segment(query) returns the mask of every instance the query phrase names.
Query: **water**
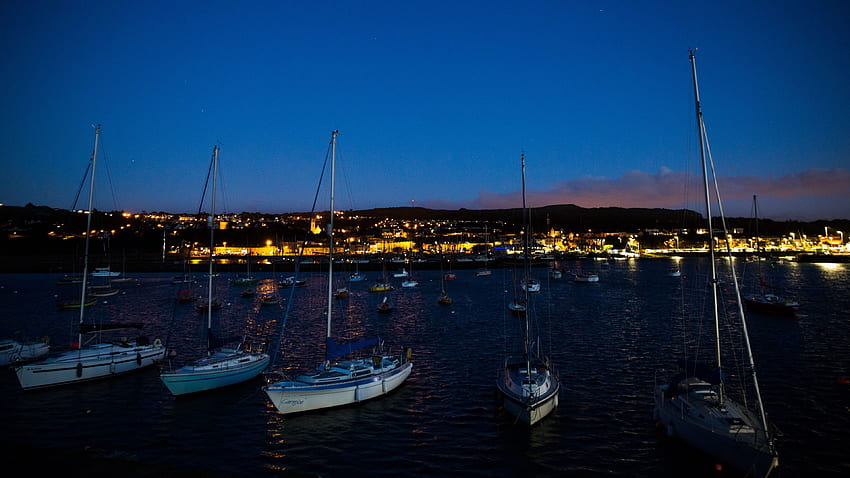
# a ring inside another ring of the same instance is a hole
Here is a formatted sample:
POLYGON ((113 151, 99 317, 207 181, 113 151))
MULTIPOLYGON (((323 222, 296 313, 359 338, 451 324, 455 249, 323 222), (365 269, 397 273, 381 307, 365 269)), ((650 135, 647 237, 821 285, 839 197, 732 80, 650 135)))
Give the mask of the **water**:
MULTIPOLYGON (((512 287, 510 270, 497 270, 489 277, 474 277, 474 271, 456 271, 457 280, 446 282, 453 306, 438 306, 439 271, 415 271, 420 287, 401 290, 399 278, 389 296, 397 309, 389 315, 374 310, 384 294, 369 294, 370 281, 351 284, 352 298, 335 302, 334 332, 344 336, 379 334, 392 344, 413 348, 414 371, 409 380, 392 395, 356 406, 283 418, 260 390, 262 379, 203 394, 176 398, 169 394, 154 369, 108 380, 50 390, 22 392, 11 370, 0 370, 0 420, 4 425, 3 441, 50 451, 93 449, 146 464, 166 465, 236 476, 271 476, 284 470, 335 476, 558 476, 717 476, 713 461, 657 431, 652 420, 652 390, 657 369, 672 367, 682 346, 679 300, 683 285, 700 282, 708 260, 687 258, 681 262, 684 278, 668 278, 670 259, 615 261, 603 270, 597 261, 560 263, 569 270, 600 270, 600 283, 583 285, 567 279, 547 280, 545 270, 535 270, 544 288, 535 299, 543 350, 551 355, 563 383, 558 410, 530 430, 499 409, 494 384, 503 353, 518 332, 518 319, 503 312, 512 287)), ((850 468, 845 442, 850 436, 850 387, 837 380, 850 375, 850 266, 830 265, 787 263, 769 272, 803 304, 797 319, 749 315, 751 337, 767 412, 784 434, 778 444, 781 463, 778 476, 848 476, 850 468)), ((136 274, 139 281, 121 286, 123 292, 88 310, 92 316, 145 322, 144 335, 165 340, 178 350, 177 363, 199 357, 205 347, 206 316, 175 302, 171 274, 136 274)), ((56 286, 57 274, 11 274, 0 276, 0 337, 35 338, 48 334, 55 350, 65 349, 80 312, 56 310, 53 298, 72 286, 56 286)), ((307 274, 308 287, 296 289, 279 360, 292 374, 315 367, 322 358, 326 290, 322 273, 307 274)), ((229 304, 214 316, 216 335, 242 336, 255 343, 277 338, 286 305, 260 306, 257 298, 243 299, 224 273, 217 280, 217 289, 229 304)), ((261 290, 274 287, 271 274, 259 274, 261 290)), ((206 280, 199 275, 194 294, 205 297, 206 280)))

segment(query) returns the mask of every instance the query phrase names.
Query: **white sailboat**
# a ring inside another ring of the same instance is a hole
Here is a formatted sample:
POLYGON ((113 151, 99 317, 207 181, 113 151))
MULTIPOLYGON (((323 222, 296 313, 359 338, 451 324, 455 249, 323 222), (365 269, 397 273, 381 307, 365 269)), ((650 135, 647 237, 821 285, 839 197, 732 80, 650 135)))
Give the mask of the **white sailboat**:
MULTIPOLYGON (((83 276, 82 274, 79 325, 76 341, 68 351, 41 361, 16 367, 16 374, 22 389, 34 389, 65 385, 109 377, 154 365, 164 358, 165 349, 158 338, 152 344, 148 338, 141 336, 134 340, 121 341, 117 343, 97 342, 90 345, 83 344, 87 328, 85 322, 89 254, 90 235, 86 233, 83 276)), ((93 206, 98 142, 101 129, 99 124, 96 129, 93 151, 90 162, 91 172, 87 219, 87 231, 91 231, 91 221, 93 206)), ((95 328, 99 331, 94 336, 99 339, 101 329, 118 327, 112 325, 95 328)))
MULTIPOLYGON (((726 387, 721 361, 720 316, 721 304, 718 298, 718 280, 714 241, 711 237, 709 241, 711 273, 710 281, 714 316, 714 360, 712 364, 699 363, 693 360, 683 360, 679 372, 668 381, 656 385, 654 417, 670 436, 675 436, 726 464, 754 477, 767 477, 778 465, 778 455, 764 409, 755 370, 738 282, 730 252, 729 263, 737 300, 735 313, 740 320, 740 328, 755 396, 755 411, 748 408, 746 399, 741 403, 731 398, 726 387)), ((694 54, 690 53, 705 193, 706 213, 709 231, 713 231, 709 179, 710 150, 707 143, 700 103, 694 54)), ((711 163, 712 177, 723 229, 726 233, 726 226, 719 197, 713 163, 711 163)))
POLYGON ((279 412, 288 414, 352 404, 387 394, 403 383, 411 373, 410 348, 402 357, 382 352, 383 345, 379 338, 369 339, 347 344, 337 344, 332 337, 331 328, 333 298, 333 223, 336 140, 338 132, 334 130, 331 141, 331 163, 330 218, 328 226, 329 246, 329 265, 327 298, 328 304, 327 316, 326 359, 315 371, 299 376, 293 380, 278 381, 268 384, 263 389, 279 412), (337 361, 340 357, 372 345, 377 345, 368 358, 337 361))
POLYGON ((514 266, 513 275, 513 295, 511 301, 508 303, 507 308, 512 314, 519 315, 525 314, 527 309, 525 300, 527 295, 523 292, 522 296, 516 292, 519 290, 516 269, 514 266))
POLYGON ((214 232, 216 228, 215 219, 216 178, 217 174, 219 147, 215 145, 213 153, 211 210, 208 222, 210 229, 210 254, 208 280, 207 321, 207 334, 208 348, 207 355, 191 363, 176 369, 163 371, 159 377, 174 396, 207 391, 243 382, 258 376, 267 366, 271 357, 266 353, 243 350, 241 342, 236 348, 221 348, 214 350, 211 343, 212 312, 214 308, 213 291, 214 265, 215 261, 214 232))
POLYGON ((440 296, 437 301, 438 304, 447 306, 452 304, 452 298, 448 295, 446 287, 447 274, 444 274, 442 265, 444 261, 442 257, 442 252, 441 250, 440 266, 441 288, 440 296))
POLYGON ((490 248, 489 231, 485 225, 485 243, 487 247, 483 255, 484 266, 483 269, 477 271, 476 274, 477 277, 488 276, 492 275, 492 270, 488 268, 488 264, 490 252, 490 248))
POLYGON ((801 306, 795 299, 778 294, 765 289, 777 289, 777 287, 772 286, 765 281, 761 274, 761 251, 758 228, 758 217, 757 196, 753 195, 753 205, 756 228, 756 239, 759 292, 747 294, 743 296, 744 303, 749 311, 774 315, 795 316, 801 306))
MULTIPOLYGON (((528 425, 533 425, 549 414, 557 407, 560 384, 559 378, 550 365, 548 358, 540 355, 539 348, 539 341, 531 337, 532 308, 529 308, 523 312, 524 324, 522 350, 520 354, 506 356, 505 361, 497 382, 497 388, 501 395, 504 408, 522 422, 528 425)), ((525 234, 523 243, 524 253, 524 272, 526 279, 530 271, 528 248, 529 234, 525 234)), ((524 225, 528 227, 527 213, 525 201, 525 162, 523 153, 522 158, 522 177, 524 225)), ((530 304, 530 290, 524 288, 525 304, 530 304)))
POLYGON ((126 276, 126 254, 122 249, 122 270, 119 276, 111 280, 112 283, 126 283, 134 280, 131 278, 126 276))
POLYGON ((119 272, 110 271, 110 267, 100 267, 95 269, 90 275, 92 277, 116 277, 121 276, 119 272))
POLYGON ((402 288, 413 288, 417 287, 419 283, 413 276, 413 260, 409 259, 410 267, 410 271, 406 279, 402 283, 402 288))
POLYGON ((586 272, 579 272, 574 275, 574 281, 581 283, 590 283, 599 282, 599 276, 597 273, 588 271, 586 272))
POLYGON ((530 293, 535 293, 540 292, 541 286, 540 282, 534 278, 530 278, 526 277, 521 283, 521 287, 523 291, 526 291, 530 293))

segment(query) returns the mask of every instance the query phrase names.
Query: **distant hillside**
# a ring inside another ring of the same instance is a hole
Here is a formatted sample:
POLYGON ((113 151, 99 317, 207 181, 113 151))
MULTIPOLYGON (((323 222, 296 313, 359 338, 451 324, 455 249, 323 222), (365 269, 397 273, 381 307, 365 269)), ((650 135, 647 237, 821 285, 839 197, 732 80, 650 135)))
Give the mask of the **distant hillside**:
MULTIPOLYGON (((611 207, 585 208, 570 204, 530 208, 534 231, 541 232, 547 230, 547 220, 550 227, 569 232, 581 232, 589 230, 605 232, 637 232, 649 229, 669 230, 683 228, 690 229, 704 227, 705 223, 700 213, 687 209, 631 208, 611 207)), ((347 211, 362 216, 377 218, 464 221, 488 222, 492 223, 503 222, 512 229, 518 228, 522 221, 522 208, 498 209, 466 209, 452 210, 417 207, 394 207, 347 211)), ((18 231, 27 233, 30 237, 45 233, 58 223, 65 223, 68 230, 82 230, 85 226, 85 214, 75 214, 68 210, 29 204, 23 207, 7 206, 0 207, 0 229, 7 233, 18 231)), ((827 227, 830 233, 835 235, 837 230, 850 231, 850 219, 808 222, 761 219, 758 224, 759 233, 766 236, 775 236, 791 232, 815 236, 823 233, 827 227)), ((726 218, 729 228, 742 228, 749 234, 755 234, 755 221, 749 217, 726 218)), ((111 227, 118 227, 127 222, 117 214, 110 216, 106 222, 111 227)), ((255 216, 255 220, 261 216, 288 216, 285 214, 242 213, 255 216)), ((290 214, 304 216, 303 212, 290 214)))
MULTIPOLYGON (((548 223, 551 227, 578 232, 588 229, 613 232, 620 231, 634 232, 647 229, 670 229, 686 227, 694 227, 700 223, 702 216, 694 211, 653 208, 621 208, 617 207, 585 208, 570 204, 530 208, 533 230, 544 231, 548 223)), ((452 210, 441 210, 416 207, 397 207, 395 208, 381 208, 357 211, 360 215, 376 217, 385 217, 397 219, 437 219, 488 222, 504 221, 509 224, 518 225, 522 222, 522 208, 477 210, 468 209, 452 210)))

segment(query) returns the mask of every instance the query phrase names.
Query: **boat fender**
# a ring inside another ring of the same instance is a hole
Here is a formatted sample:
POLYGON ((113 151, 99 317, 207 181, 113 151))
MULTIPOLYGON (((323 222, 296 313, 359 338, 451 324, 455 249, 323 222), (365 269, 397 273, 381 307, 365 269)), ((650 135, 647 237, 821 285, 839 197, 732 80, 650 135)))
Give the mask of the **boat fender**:
POLYGON ((81 362, 78 362, 76 369, 76 374, 77 378, 81 378, 82 376, 83 370, 83 366, 81 362))
POLYGON ((142 364, 142 357, 141 353, 137 353, 137 355, 136 359, 137 365, 141 366, 142 364))
POLYGON ((154 342, 153 344, 155 348, 157 348, 161 347, 162 343, 160 339, 158 337, 154 342))
POLYGON ((412 348, 407 348, 405 352, 406 359, 409 360, 411 359, 412 355, 412 348))

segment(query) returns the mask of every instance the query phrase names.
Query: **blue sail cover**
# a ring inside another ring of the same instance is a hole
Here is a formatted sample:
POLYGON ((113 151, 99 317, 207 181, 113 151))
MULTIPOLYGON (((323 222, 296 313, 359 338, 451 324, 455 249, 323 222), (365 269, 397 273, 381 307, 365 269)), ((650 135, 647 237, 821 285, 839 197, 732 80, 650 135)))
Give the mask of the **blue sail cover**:
POLYGON ((326 342, 327 345, 326 360, 332 360, 338 357, 351 353, 364 347, 376 344, 381 338, 375 338, 343 344, 337 344, 332 337, 327 337, 326 342))

